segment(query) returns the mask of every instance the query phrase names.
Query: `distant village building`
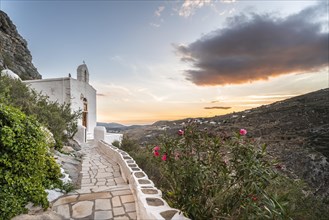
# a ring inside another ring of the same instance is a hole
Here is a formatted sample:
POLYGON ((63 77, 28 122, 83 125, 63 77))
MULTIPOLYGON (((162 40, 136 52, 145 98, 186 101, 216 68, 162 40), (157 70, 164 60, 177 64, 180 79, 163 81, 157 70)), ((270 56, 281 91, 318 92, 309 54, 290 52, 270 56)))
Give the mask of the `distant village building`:
POLYGON ((67 103, 71 103, 71 112, 75 111, 82 110, 82 118, 78 120, 79 130, 76 136, 79 142, 85 141, 87 136, 92 137, 93 135, 94 129, 96 126, 96 91, 89 83, 89 72, 86 64, 83 64, 77 67, 77 79, 72 78, 70 74, 69 77, 55 78, 35 80, 22 81, 38 92, 48 96, 50 101, 57 102, 61 104, 67 103), (80 130, 85 128, 85 132, 80 130))

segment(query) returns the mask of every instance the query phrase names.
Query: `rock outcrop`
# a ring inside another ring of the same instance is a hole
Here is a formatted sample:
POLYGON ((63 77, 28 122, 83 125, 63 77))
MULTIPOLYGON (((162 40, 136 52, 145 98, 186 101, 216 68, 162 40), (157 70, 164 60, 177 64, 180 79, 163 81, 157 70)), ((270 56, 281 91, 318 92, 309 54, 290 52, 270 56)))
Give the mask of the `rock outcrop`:
POLYGON ((18 32, 15 26, 10 19, 7 14, 0 10, 0 70, 5 69, 9 69, 19 75, 21 79, 25 80, 32 79, 41 79, 41 75, 40 75, 35 67, 32 62, 32 57, 27 47, 27 42, 18 32))

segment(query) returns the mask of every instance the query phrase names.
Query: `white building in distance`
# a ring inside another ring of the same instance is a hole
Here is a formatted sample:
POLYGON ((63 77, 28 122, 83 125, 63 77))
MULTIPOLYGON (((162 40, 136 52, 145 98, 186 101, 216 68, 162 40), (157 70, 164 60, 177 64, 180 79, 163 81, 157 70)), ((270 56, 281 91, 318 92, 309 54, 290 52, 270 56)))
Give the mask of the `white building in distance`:
POLYGON ((94 129, 96 126, 96 91, 89 83, 89 72, 86 64, 83 64, 77 67, 77 79, 72 78, 71 76, 67 77, 35 80, 22 81, 38 92, 40 92, 44 95, 48 96, 50 101, 57 102, 61 104, 67 103, 71 103, 71 112, 75 111, 82 110, 82 118, 78 120, 79 130, 75 137, 79 142, 84 142, 87 136, 92 137, 93 135, 94 129), (82 128, 85 132, 80 129, 82 128))

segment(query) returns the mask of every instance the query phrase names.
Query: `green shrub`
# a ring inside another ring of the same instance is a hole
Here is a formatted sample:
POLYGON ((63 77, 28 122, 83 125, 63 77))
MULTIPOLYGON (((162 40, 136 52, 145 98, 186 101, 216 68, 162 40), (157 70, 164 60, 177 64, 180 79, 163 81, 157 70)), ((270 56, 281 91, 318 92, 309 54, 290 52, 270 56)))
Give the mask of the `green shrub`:
POLYGON ((23 83, 21 81, 12 79, 5 76, 0 76, 0 102, 10 105, 19 109, 23 112, 28 115, 32 115, 49 130, 51 131, 55 140, 55 146, 58 150, 63 146, 63 142, 67 142, 68 138, 72 138, 77 131, 77 121, 81 116, 81 111, 71 112, 70 104, 60 104, 57 102, 53 102, 49 101, 48 97, 41 94, 31 89, 23 83))
POLYGON ((119 148, 120 146, 120 141, 116 140, 115 139, 112 143, 112 145, 119 148))
POLYGON ((40 205, 46 209, 48 206, 47 195, 44 189, 60 183, 60 169, 53 158, 48 153, 44 133, 41 129, 39 124, 34 118, 27 116, 17 109, 0 103, 0 205, 0 219, 10 219, 16 215, 26 211, 25 206, 29 201, 36 205, 40 205))
POLYGON ((125 151, 129 153, 134 153, 139 150, 139 146, 137 145, 136 141, 135 141, 131 139, 126 135, 123 135, 123 139, 122 137, 120 148, 125 151))
POLYGON ((62 189, 60 190, 66 193, 68 193, 74 190, 75 189, 75 185, 74 187, 73 183, 69 182, 70 183, 64 183, 58 188, 62 189))

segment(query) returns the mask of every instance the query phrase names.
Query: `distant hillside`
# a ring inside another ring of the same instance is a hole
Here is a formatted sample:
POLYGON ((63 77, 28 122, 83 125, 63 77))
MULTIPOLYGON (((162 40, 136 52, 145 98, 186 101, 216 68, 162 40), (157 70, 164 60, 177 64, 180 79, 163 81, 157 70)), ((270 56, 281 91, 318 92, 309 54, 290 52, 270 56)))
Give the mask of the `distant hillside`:
POLYGON ((174 121, 161 121, 149 126, 144 126, 137 129, 127 130, 126 133, 133 138, 138 140, 141 145, 154 144, 156 143, 155 139, 159 134, 163 134, 165 129, 167 134, 175 134, 178 129, 183 129, 189 122, 193 121, 198 125, 199 129, 205 129, 214 133, 229 134, 239 131, 240 127, 248 130, 248 136, 258 139, 259 141, 268 145, 268 153, 283 163, 288 171, 292 174, 307 181, 317 194, 329 195, 329 108, 329 89, 323 89, 318 91, 310 93, 256 108, 240 112, 208 118, 186 119, 174 121))
POLYGON ((10 19, 7 14, 0 10, 0 71, 3 69, 9 69, 19 75, 23 80, 32 79, 41 79, 41 75, 40 75, 35 67, 32 62, 32 57, 29 50, 27 46, 27 42, 18 32, 15 26, 10 19))
POLYGON ((97 126, 104 126, 106 128, 107 132, 112 133, 119 133, 124 131, 127 130, 142 127, 139 125, 134 125, 128 126, 117 123, 112 122, 112 123, 97 122, 97 126))
POLYGON ((123 128, 127 126, 117 123, 113 123, 115 122, 109 123, 97 122, 97 126, 103 126, 109 128, 123 128))

